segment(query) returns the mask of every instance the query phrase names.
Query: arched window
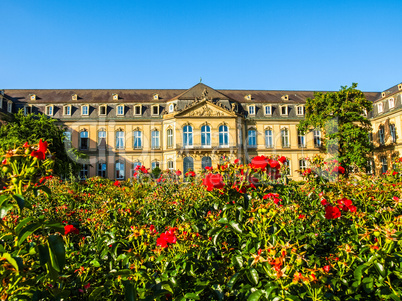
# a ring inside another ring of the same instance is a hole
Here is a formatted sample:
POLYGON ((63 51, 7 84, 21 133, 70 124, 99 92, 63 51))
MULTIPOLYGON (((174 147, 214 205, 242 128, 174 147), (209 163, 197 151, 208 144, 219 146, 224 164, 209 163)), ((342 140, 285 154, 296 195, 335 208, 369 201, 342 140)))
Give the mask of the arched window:
POLYGON ((115 173, 115 178, 119 180, 124 179, 125 173, 125 166, 123 161, 119 160, 117 162, 116 160, 115 173))
POLYGON ((211 158, 207 156, 208 157, 203 157, 202 160, 202 169, 205 169, 206 167, 210 167, 212 166, 212 162, 211 158))
POLYGON ((172 129, 168 129, 167 132, 167 146, 168 148, 172 148, 173 146, 173 131, 172 129))
POLYGON ((141 149, 142 147, 142 135, 141 131, 137 130, 133 132, 133 148, 136 149, 141 149))
POLYGON ((124 147, 124 132, 122 131, 117 131, 116 134, 116 149, 124 149, 125 145, 124 147))
POLYGON ((88 150, 88 147, 89 135, 88 131, 84 130, 85 131, 80 132, 80 149, 83 150, 88 150))
POLYGON ((282 146, 284 148, 288 148, 289 146, 289 132, 287 128, 282 128, 281 130, 282 146))
POLYGON ((229 136, 228 127, 225 125, 221 125, 219 128, 219 145, 222 147, 228 147, 229 145, 229 136))
POLYGON ((252 129, 251 129, 249 130, 248 131, 248 146, 251 147, 255 147, 257 146, 256 139, 256 130, 252 129))
POLYGON ((183 145, 184 147, 188 147, 193 145, 193 131, 192 126, 188 125, 185 125, 183 129, 183 145))
POLYGON ((265 129, 265 140, 266 148, 273 148, 273 131, 271 129, 267 129, 266 131, 265 129))
POLYGON ((192 171, 194 168, 194 162, 192 157, 185 157, 183 161, 183 175, 191 169, 192 171))
POLYGON ((151 148, 154 149, 159 149, 160 145, 159 140, 159 132, 158 130, 154 130, 153 132, 152 130, 151 137, 152 135, 151 144, 151 148))
POLYGON ((169 170, 173 170, 174 168, 174 162, 170 160, 167 162, 167 166, 169 170))
POLYGON ((203 125, 201 128, 201 145, 204 147, 211 146, 211 130, 210 126, 206 125, 203 125))

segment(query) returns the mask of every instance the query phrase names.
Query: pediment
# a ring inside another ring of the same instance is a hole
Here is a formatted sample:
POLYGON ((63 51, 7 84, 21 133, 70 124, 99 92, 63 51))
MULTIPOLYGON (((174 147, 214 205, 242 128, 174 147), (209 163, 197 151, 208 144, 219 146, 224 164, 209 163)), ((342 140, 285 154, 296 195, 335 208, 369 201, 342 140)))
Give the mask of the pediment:
POLYGON ((233 117, 237 115, 235 113, 225 109, 208 101, 203 101, 193 106, 182 111, 175 115, 175 117, 233 117))

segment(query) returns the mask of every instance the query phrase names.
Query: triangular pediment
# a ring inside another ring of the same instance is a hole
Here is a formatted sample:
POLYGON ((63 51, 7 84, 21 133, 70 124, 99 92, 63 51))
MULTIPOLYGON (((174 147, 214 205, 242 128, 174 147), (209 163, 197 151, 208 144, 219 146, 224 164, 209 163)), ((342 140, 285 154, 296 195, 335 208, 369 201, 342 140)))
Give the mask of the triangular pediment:
POLYGON ((202 83, 199 83, 194 86, 174 98, 174 99, 181 100, 203 99, 229 99, 229 97, 210 87, 202 83))
POLYGON ((230 111, 211 102, 206 100, 204 100, 192 106, 191 106, 176 114, 175 117, 235 117, 236 113, 232 111, 230 111))

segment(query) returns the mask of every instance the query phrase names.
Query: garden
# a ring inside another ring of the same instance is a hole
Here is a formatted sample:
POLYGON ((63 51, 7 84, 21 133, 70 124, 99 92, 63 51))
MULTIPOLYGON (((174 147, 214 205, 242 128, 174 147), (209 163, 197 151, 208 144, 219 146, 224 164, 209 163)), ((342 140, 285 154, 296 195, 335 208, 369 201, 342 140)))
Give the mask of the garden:
POLYGON ((286 179, 285 157, 256 157, 247 165, 226 160, 202 173, 188 172, 185 182, 179 172, 163 171, 156 180, 145 166, 138 167, 134 178, 126 181, 112 181, 101 178, 90 178, 85 181, 62 180, 53 175, 53 157, 49 152, 47 143, 41 140, 38 145, 25 144, 6 153, 1 160, 3 175, 0 197, 0 300, 276 300, 400 300, 402 289, 402 204, 401 159, 396 160, 392 170, 383 175, 368 175, 362 172, 349 173, 335 160, 316 156, 310 160, 308 169, 301 171, 304 180, 299 182, 286 179))

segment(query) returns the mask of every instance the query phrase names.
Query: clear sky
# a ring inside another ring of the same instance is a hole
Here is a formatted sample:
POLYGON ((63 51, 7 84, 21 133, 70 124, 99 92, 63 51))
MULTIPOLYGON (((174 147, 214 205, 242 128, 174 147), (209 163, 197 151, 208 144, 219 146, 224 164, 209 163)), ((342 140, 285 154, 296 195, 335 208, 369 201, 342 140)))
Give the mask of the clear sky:
POLYGON ((136 1, 113 0, 109 1, 95 0, 0 0, 0 39, 0 88, 73 88, 133 89, 138 88, 189 88, 200 81, 217 89, 236 89, 337 90, 342 86, 357 82, 362 91, 382 91, 402 81, 402 0, 367 1, 269 1, 217 1, 204 0, 162 1, 150 0, 136 1))

